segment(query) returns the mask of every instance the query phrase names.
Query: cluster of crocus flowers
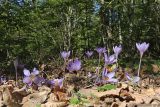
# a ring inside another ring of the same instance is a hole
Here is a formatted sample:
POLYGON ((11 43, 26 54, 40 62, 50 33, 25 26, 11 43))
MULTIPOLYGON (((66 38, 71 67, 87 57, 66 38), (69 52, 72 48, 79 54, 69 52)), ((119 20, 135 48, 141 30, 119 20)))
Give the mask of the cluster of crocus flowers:
POLYGON ((81 69, 81 61, 77 58, 73 60, 70 60, 67 66, 67 68, 70 72, 77 71, 81 69))
POLYGON ((38 76, 39 72, 35 67, 32 71, 31 73, 29 70, 25 69, 23 70, 25 77, 23 79, 23 83, 28 84, 26 85, 31 86, 33 83, 38 86, 42 86, 43 84, 47 84, 51 86, 51 88, 55 87, 59 87, 62 88, 63 86, 63 81, 64 79, 63 78, 59 79, 55 79, 51 80, 45 79, 42 77, 38 76))
POLYGON ((142 57, 144 53, 148 48, 149 47, 149 43, 143 42, 145 43, 139 44, 141 43, 136 43, 136 46, 140 53, 140 58, 138 70, 138 78, 139 76, 140 70, 142 57))

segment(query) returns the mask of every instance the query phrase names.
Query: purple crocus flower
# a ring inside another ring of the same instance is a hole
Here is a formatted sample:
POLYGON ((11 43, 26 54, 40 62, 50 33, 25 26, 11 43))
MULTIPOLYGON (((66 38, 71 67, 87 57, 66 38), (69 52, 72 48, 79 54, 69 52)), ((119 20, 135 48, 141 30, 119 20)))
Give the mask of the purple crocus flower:
POLYGON ((92 75, 89 71, 87 77, 91 78, 92 76, 92 75))
POLYGON ((140 81, 140 77, 138 76, 131 77, 127 72, 125 75, 128 80, 133 83, 136 83, 140 81))
POLYGON ((137 48, 140 52, 141 57, 142 57, 144 52, 148 49, 149 45, 149 43, 143 42, 142 44, 138 43, 136 43, 136 46, 137 48))
POLYGON ((87 51, 86 54, 88 58, 92 56, 93 55, 93 51, 87 51))
POLYGON ((115 83, 118 82, 118 79, 112 77, 116 76, 115 75, 115 71, 113 71, 109 73, 108 72, 108 71, 105 67, 102 73, 102 78, 104 83, 107 82, 115 83), (107 78, 107 79, 106 80, 106 78, 107 78))
POLYGON ((106 48, 104 47, 105 48, 101 47, 97 47, 99 48, 96 48, 96 51, 100 54, 101 54, 106 52, 106 48))
POLYGON ((70 55, 70 51, 66 52, 68 51, 64 51, 60 53, 62 54, 61 55, 64 60, 68 59, 70 55))
POLYGON ((68 66, 67 64, 67 69, 71 72, 80 70, 81 68, 81 61, 77 59, 69 61, 68 66))
POLYGON ((136 43, 136 46, 137 48, 140 52, 140 58, 138 70, 138 76, 139 78, 141 64, 142 57, 144 52, 148 49, 149 45, 150 44, 145 42, 141 44, 140 43, 136 43))
POLYGON ((38 86, 42 86, 46 81, 47 80, 42 77, 36 76, 33 82, 38 86))
POLYGON ((58 86, 61 88, 63 87, 63 82, 64 78, 59 79, 49 80, 48 83, 49 84, 53 87, 58 86))
POLYGON ((5 76, 0 76, 0 84, 3 84, 7 82, 7 80, 5 76))
POLYGON ((32 85, 33 81, 34 83, 35 78, 39 73, 39 72, 35 67, 31 73, 30 72, 30 71, 26 69, 23 70, 23 72, 25 76, 23 79, 23 83, 25 83, 29 85, 29 86, 32 85))
POLYGON ((122 50, 122 46, 121 45, 113 47, 113 50, 115 54, 117 59, 118 59, 118 56, 119 54, 122 50))
POLYGON ((109 56, 105 53, 104 52, 105 65, 107 65, 115 63, 117 60, 114 54, 110 56, 109 56))

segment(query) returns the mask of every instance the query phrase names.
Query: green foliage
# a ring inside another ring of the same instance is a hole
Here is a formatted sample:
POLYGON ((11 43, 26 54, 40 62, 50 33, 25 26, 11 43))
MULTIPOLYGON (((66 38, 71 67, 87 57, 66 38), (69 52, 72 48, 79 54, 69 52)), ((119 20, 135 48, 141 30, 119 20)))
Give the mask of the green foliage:
POLYGON ((78 92, 79 93, 75 93, 75 96, 70 99, 70 104, 75 105, 83 105, 84 103, 88 103, 87 97, 84 95, 78 92))
POLYGON ((41 107, 41 104, 36 104, 36 107, 41 107))
MULTIPOLYGON (((122 44, 123 48, 122 58, 124 63, 133 60, 138 57, 138 53, 136 50, 135 43, 145 41, 150 43, 150 47, 148 52, 145 55, 151 58, 155 59, 159 58, 159 51, 160 47, 159 43, 160 35, 160 9, 160 5, 159 1, 137 0, 131 0, 123 2, 120 0, 112 0, 101 2, 103 0, 47 0, 43 0, 43 2, 37 1, 30 4, 29 2, 25 1, 24 5, 20 6, 15 2, 1 0, 0 5, 0 68, 3 69, 11 68, 13 60, 18 56, 24 64, 37 64, 41 62, 45 63, 49 61, 49 58, 56 59, 59 57, 59 52, 63 50, 72 50, 74 57, 81 57, 86 50, 90 49, 94 49, 98 46, 105 46, 110 53, 112 53, 112 47, 117 44, 122 44)), ((96 53, 93 58, 97 59, 96 53)), ((93 62, 94 65, 97 62, 93 62)))
POLYGON ((112 84, 107 84, 102 86, 101 86, 96 89, 99 91, 105 91, 109 90, 116 89, 116 85, 112 84))
POLYGON ((70 104, 75 105, 76 105, 80 104, 80 100, 77 98, 71 98, 70 100, 70 104))

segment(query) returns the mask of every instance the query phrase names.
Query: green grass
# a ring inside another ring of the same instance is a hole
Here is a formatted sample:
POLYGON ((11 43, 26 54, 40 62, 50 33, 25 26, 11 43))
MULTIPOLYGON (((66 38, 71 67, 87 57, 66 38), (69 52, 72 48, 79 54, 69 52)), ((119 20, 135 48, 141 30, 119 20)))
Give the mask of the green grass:
POLYGON ((70 104, 73 105, 83 105, 84 103, 88 103, 87 97, 84 95, 78 92, 74 94, 76 95, 70 99, 70 104))
POLYGON ((41 104, 36 104, 36 107, 41 107, 41 104))
POLYGON ((81 103, 79 102, 81 102, 78 98, 74 97, 70 99, 70 104, 73 105, 77 105, 81 103))
POLYGON ((100 87, 97 88, 98 91, 105 91, 109 90, 116 89, 116 85, 111 84, 108 84, 104 85, 100 87))

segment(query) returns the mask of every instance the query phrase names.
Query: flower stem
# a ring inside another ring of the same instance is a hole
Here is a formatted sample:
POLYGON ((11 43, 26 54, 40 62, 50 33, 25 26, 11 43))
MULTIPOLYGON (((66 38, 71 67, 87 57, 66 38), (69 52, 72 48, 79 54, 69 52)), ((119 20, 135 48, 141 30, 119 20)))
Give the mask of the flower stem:
POLYGON ((17 70, 16 71, 16 87, 18 85, 18 81, 17 70))
POLYGON ((118 57, 116 57, 116 68, 118 68, 118 57))
POLYGON ((100 60, 101 55, 99 54, 98 66, 98 70, 97 74, 99 75, 99 72, 100 60))
POLYGON ((66 63, 67 62, 66 59, 64 60, 63 71, 65 71, 66 63))
POLYGON ((142 56, 141 54, 140 58, 138 70, 138 78, 140 74, 141 61, 142 61, 142 56))

